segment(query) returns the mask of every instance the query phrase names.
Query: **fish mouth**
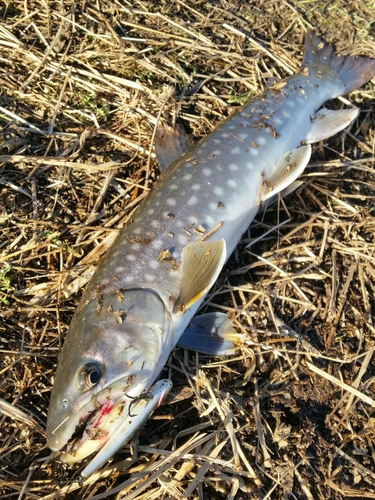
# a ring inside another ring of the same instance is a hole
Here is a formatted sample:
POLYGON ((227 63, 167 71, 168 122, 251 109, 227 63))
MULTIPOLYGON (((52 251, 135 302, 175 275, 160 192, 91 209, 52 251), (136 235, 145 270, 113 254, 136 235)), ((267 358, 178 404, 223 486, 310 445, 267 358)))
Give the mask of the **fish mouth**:
POLYGON ((78 425, 71 438, 65 446, 60 455, 60 460, 65 463, 74 463, 82 460, 99 449, 108 441, 110 433, 108 429, 111 423, 115 426, 117 412, 117 419, 121 414, 121 409, 125 403, 116 404, 108 402, 99 406, 82 419, 78 425))
POLYGON ((165 379, 157 382, 148 390, 134 397, 125 394, 120 401, 113 402, 109 399, 84 418, 61 453, 59 459, 65 463, 73 463, 81 461, 95 452, 100 451, 81 473, 83 477, 88 477, 108 461, 116 451, 129 441, 133 435, 145 422, 154 410, 162 403, 172 386, 171 381, 165 379))

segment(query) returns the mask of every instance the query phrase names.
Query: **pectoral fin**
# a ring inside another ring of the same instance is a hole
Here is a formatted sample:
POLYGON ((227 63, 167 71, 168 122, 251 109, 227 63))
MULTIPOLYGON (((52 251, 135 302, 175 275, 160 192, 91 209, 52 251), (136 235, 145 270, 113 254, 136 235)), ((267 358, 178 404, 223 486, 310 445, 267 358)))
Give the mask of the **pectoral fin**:
POLYGON ((337 110, 329 110, 325 108, 321 108, 311 119, 312 121, 312 125, 306 139, 306 143, 315 143, 326 139, 334 135, 345 128, 358 116, 359 110, 356 108, 337 110))
POLYGON ((204 354, 221 356, 227 354, 233 354, 236 348, 243 343, 241 334, 237 333, 227 315, 219 312, 205 314, 195 317, 180 338, 177 345, 183 348, 196 351, 204 354))
POLYGON ((305 145, 284 154, 280 160, 277 168, 272 177, 263 181, 261 200, 263 202, 285 189, 296 180, 299 175, 303 172, 311 156, 311 145, 305 145))
POLYGON ((185 311, 206 294, 216 280, 226 260, 226 245, 224 240, 210 242, 198 242, 186 245, 181 256, 182 266, 181 287, 180 294, 176 302, 175 311, 185 311))
POLYGON ((155 133, 154 144, 156 156, 159 164, 160 171, 162 172, 168 168, 168 166, 176 160, 191 147, 191 142, 188 136, 181 126, 177 125, 173 126, 158 127, 155 133))

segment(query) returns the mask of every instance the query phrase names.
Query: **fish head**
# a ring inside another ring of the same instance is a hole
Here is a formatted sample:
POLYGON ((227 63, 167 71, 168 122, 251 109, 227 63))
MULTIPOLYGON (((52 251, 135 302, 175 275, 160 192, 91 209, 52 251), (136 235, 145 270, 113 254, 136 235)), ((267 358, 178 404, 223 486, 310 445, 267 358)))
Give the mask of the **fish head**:
MULTIPOLYGON (((118 426, 127 419, 130 427, 135 425, 132 418, 132 407, 140 402, 156 378, 163 367, 172 348, 170 344, 172 324, 163 301, 156 292, 146 289, 121 290, 113 294, 90 300, 81 306, 73 318, 62 350, 51 398, 47 424, 47 444, 54 452, 64 448, 61 456, 63 461, 70 462, 79 461, 99 449, 110 440, 118 426)), ((139 426, 139 421, 138 427, 127 429, 129 435, 136 431, 139 426)))

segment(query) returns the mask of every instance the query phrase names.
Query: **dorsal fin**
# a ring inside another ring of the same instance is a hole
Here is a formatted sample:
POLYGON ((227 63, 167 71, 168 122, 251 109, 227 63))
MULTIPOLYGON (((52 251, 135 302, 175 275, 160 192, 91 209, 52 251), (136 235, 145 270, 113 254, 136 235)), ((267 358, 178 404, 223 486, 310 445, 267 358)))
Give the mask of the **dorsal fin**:
POLYGON ((181 125, 176 124, 175 126, 170 126, 158 127, 155 133, 154 144, 156 156, 159 164, 160 171, 162 172, 167 169, 169 165, 182 156, 183 153, 190 149, 191 141, 181 125))

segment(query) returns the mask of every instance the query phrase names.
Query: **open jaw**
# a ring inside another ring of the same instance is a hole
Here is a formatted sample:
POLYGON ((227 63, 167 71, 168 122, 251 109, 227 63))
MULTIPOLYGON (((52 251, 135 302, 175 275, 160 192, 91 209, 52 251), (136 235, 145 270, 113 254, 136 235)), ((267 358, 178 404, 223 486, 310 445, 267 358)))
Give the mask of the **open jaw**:
POLYGON ((108 461, 118 449, 131 439, 132 435, 142 426, 156 408, 162 403, 172 386, 171 381, 165 379, 157 382, 147 391, 135 397, 124 395, 121 399, 114 402, 108 398, 107 402, 101 405, 85 418, 61 453, 60 460, 66 463, 72 463, 80 461, 99 450, 99 452, 80 474, 84 477, 88 477, 108 461))

